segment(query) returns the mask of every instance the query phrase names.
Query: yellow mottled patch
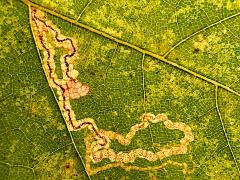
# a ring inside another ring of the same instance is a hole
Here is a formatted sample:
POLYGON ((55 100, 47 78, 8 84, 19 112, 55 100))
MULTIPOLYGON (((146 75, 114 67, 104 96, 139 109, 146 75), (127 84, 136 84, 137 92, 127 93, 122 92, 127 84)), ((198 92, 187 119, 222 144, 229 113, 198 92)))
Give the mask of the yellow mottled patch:
POLYGON ((199 50, 203 52, 207 50, 208 50, 209 46, 211 45, 211 46, 218 43, 221 39, 221 38, 217 33, 213 33, 206 37, 205 38, 202 34, 198 35, 198 37, 197 41, 194 42, 193 45, 194 48, 199 50))
POLYGON ((75 5, 73 0, 53 0, 55 1, 49 0, 42 0, 42 4, 44 4, 44 5, 52 8, 53 9, 59 9, 60 7, 61 11, 63 11, 65 13, 70 14, 75 16, 77 15, 73 8, 74 6, 75 5))
POLYGON ((72 159, 67 159, 67 160, 63 162, 62 167, 62 171, 61 175, 62 173, 62 178, 64 179, 68 179, 72 177, 77 174, 76 166, 76 162, 72 159))
POLYGON ((32 114, 37 116, 44 117, 44 118, 48 123, 50 126, 54 126, 57 127, 58 130, 64 130, 66 128, 64 124, 60 122, 59 121, 59 120, 54 117, 52 109, 49 104, 49 101, 48 101, 46 96, 43 96, 39 97, 37 102, 32 102, 31 110, 32 114))
POLYGON ((112 35, 117 37, 121 37, 123 32, 115 30, 111 28, 108 27, 102 30, 105 30, 105 32, 112 35))
MULTIPOLYGON (((115 48, 115 45, 110 43, 106 45, 102 45, 102 42, 101 44, 100 40, 95 39, 91 42, 90 47, 92 47, 88 49, 88 53, 86 55, 82 53, 81 54, 78 59, 74 60, 73 63, 75 65, 82 65, 86 67, 90 65, 95 65, 93 64, 97 63, 97 60, 101 60, 103 63, 106 59, 103 56, 110 50, 115 48)), ((81 46, 81 45, 82 44, 78 45, 81 46)), ((85 41, 84 43, 86 43, 85 41)))
POLYGON ((136 14, 144 14, 149 13, 158 9, 161 3, 161 1, 157 0, 146 1, 146 0, 133 1, 125 0, 118 0, 117 3, 117 4, 113 1, 109 3, 113 6, 111 7, 124 7, 126 6, 127 11, 125 11, 130 13, 131 11, 135 13, 136 14))
POLYGON ((101 51, 107 52, 108 51, 116 48, 116 44, 113 44, 109 43, 105 45, 101 45, 101 51))
POLYGON ((163 32, 163 40, 166 41, 171 44, 175 42, 176 38, 176 36, 172 29, 169 29, 163 32))
POLYGON ((39 162, 35 167, 36 172, 41 172, 39 175, 39 179, 82 179, 82 175, 81 174, 77 172, 76 166, 76 162, 71 158, 72 153, 72 149, 68 149, 61 153, 62 152, 57 152, 53 154, 49 152, 36 156, 36 160, 39 162))
POLYGON ((176 23, 177 22, 177 18, 185 14, 189 13, 193 11, 193 8, 190 6, 185 6, 187 7, 183 7, 179 9, 174 13, 173 14, 169 21, 172 23, 176 23))
POLYGON ((231 62, 236 58, 236 53, 235 49, 238 45, 225 41, 225 37, 227 32, 225 28, 223 31, 215 32, 205 37, 201 34, 198 36, 197 40, 193 42, 193 47, 197 50, 203 53, 207 53, 208 58, 214 60, 217 56, 218 58, 216 63, 209 61, 211 63, 207 64, 204 62, 205 60, 194 61, 184 60, 184 63, 192 67, 196 67, 202 72, 206 73, 210 73, 214 77, 223 77, 229 82, 237 82, 239 77, 235 74, 237 73, 232 73, 232 69, 229 65, 230 60, 231 62))
POLYGON ((131 50, 127 49, 122 46, 120 48, 120 52, 123 53, 130 54, 131 52, 131 50))
POLYGON ((203 169, 205 169, 205 172, 207 176, 209 176, 210 179, 237 179, 238 176, 239 178, 239 173, 236 168, 233 161, 229 160, 230 159, 230 155, 225 154, 220 156, 215 156, 213 160, 210 160, 205 162, 205 166, 203 166, 203 169))
MULTIPOLYGON (((158 35, 150 36, 145 34, 151 31, 151 27, 147 27, 144 25, 144 21, 140 20, 140 18, 133 21, 129 20, 128 16, 137 16, 142 17, 147 16, 151 13, 156 12, 157 14, 160 6, 161 1, 157 0, 147 1, 146 0, 134 1, 120 0, 116 2, 114 1, 110 2, 110 1, 106 2, 95 11, 84 15, 83 20, 95 26, 96 28, 101 30, 116 37, 121 38, 128 35, 132 36, 132 40, 138 44, 145 45, 151 48, 151 50, 157 52, 162 51, 166 45, 161 45, 158 39, 156 39, 158 35), (124 11, 120 11, 123 7, 124 11)), ((168 42, 168 48, 164 49, 168 50, 171 43, 168 42)))
POLYGON ((226 5, 227 9, 232 10, 236 9, 240 9, 240 1, 239 0, 231 1, 229 0, 227 3, 227 7, 226 5))
POLYGON ((195 41, 193 45, 195 49, 199 49, 200 51, 204 51, 205 50, 208 45, 209 47, 209 45, 206 39, 204 39, 202 35, 200 35, 198 36, 198 40, 196 43, 195 41))
POLYGON ((224 1, 222 0, 211 0, 207 2, 210 2, 219 8, 222 8, 224 5, 224 1))
POLYGON ((161 52, 165 52, 171 48, 174 44, 176 41, 176 36, 173 30, 172 29, 168 29, 164 31, 161 36, 161 43, 154 42, 156 43, 153 44, 158 44, 158 47, 157 47, 158 49, 155 49, 155 50, 159 51, 158 48, 159 49, 160 49, 161 52))
POLYGON ((201 97, 201 92, 199 88, 200 88, 204 91, 210 91, 212 87, 207 85, 202 81, 194 77, 187 75, 172 73, 169 72, 166 67, 162 67, 160 66, 155 69, 159 71, 158 76, 159 74, 159 79, 156 79, 154 83, 148 84, 146 86, 148 94, 147 97, 152 100, 149 102, 153 105, 155 104, 159 104, 159 99, 166 98, 166 91, 170 93, 174 97, 179 99, 175 101, 171 101, 173 106, 183 107, 184 105, 185 98, 189 97, 198 99, 197 98, 201 97), (164 77, 165 78, 160 78, 160 77, 164 77))
MULTIPOLYGON (((194 92, 190 87, 192 86, 195 87, 201 87, 205 89, 205 90, 209 90, 211 88, 202 83, 202 81, 191 76, 184 76, 182 75, 180 76, 174 73, 169 73, 169 72, 166 68, 159 65, 153 60, 149 59, 146 60, 144 70, 148 72, 154 72, 159 71, 159 75, 165 78, 158 83, 157 81, 155 84, 147 85, 147 89, 148 87, 150 92, 151 96, 160 98, 165 96, 165 90, 161 87, 164 87, 170 91, 173 95, 179 98, 185 98, 186 96, 190 96, 195 97, 199 96, 199 92, 195 90, 194 92), (179 85, 184 82, 188 84, 192 85, 188 87, 183 87, 179 85)), ((183 103, 179 102, 179 106, 183 103)))
MULTIPOLYGON (((145 39, 145 37, 143 33, 142 32, 142 28, 137 24, 135 24, 134 30, 134 34, 133 35, 136 39, 136 41, 143 41, 141 40, 145 39)), ((134 26, 129 26, 132 27, 134 26)))
MULTIPOLYGON (((0 40, 1 41, 0 46, 0 58, 3 62, 8 55, 9 57, 9 53, 15 52, 19 55, 27 51, 25 49, 29 49, 29 45, 26 41, 26 39, 29 39, 31 35, 28 27, 27 23, 23 24, 21 22, 21 18, 14 13, 18 11, 17 6, 15 1, 11 3, 7 1, 1 1, 2 8, 0 10, 0 17, 1 15, 0 22, 0 31, 1 35, 0 40), (20 40, 18 36, 20 36, 20 35, 25 37, 20 40)), ((20 16, 22 15, 20 12, 20 16)))
POLYGON ((161 1, 157 0, 153 0, 148 2, 147 1, 147 5, 142 12, 149 13, 153 11, 157 11, 160 5, 161 5, 161 1))
POLYGON ((240 132, 239 113, 239 98, 237 98, 233 95, 227 92, 221 91, 220 90, 220 95, 219 100, 220 104, 220 108, 222 111, 223 118, 225 123, 227 127, 230 127, 226 130, 232 135, 230 137, 232 142, 235 143, 239 143, 240 135, 239 131, 240 132))
POLYGON ((155 61, 154 61, 150 58, 146 58, 144 64, 144 71, 151 72, 155 71, 159 68, 159 64, 155 61))
POLYGON ((201 7, 206 6, 209 4, 213 4, 216 7, 220 9, 223 9, 221 8, 226 7, 226 9, 231 10, 239 9, 240 7, 240 1, 238 0, 233 0, 235 1, 231 0, 197 0, 196 3, 198 5, 201 7))
POLYGON ((116 19, 116 22, 115 22, 117 26, 122 27, 123 27, 127 24, 125 20, 123 19, 116 19))
MULTIPOLYGON (((127 82, 130 83, 132 82, 132 77, 135 77, 136 75, 136 71, 132 70, 128 71, 124 71, 120 72, 121 77, 122 76, 127 77, 127 82)), ((127 92, 126 96, 128 94, 127 92)))

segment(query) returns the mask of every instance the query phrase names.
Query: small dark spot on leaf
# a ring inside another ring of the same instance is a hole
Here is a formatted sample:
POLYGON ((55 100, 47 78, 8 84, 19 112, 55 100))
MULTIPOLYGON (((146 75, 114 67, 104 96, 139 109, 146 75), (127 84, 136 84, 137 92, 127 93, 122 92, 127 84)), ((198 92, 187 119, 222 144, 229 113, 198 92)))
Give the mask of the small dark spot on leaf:
POLYGON ((199 53, 200 49, 199 48, 195 48, 194 51, 194 53, 199 53))
POLYGON ((96 74, 94 71, 90 71, 90 75, 95 76, 96 74))
POLYGON ((65 166, 66 169, 70 168, 70 164, 68 163, 66 163, 65 166))

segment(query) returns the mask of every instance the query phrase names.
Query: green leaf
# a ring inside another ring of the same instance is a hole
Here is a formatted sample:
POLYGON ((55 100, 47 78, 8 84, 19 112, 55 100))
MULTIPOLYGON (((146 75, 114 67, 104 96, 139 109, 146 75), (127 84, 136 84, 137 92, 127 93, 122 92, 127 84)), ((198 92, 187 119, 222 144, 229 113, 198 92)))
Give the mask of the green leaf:
POLYGON ((240 174, 240 119, 240 109, 239 62, 240 5, 239 1, 226 0, 220 1, 216 0, 174 1, 145 0, 135 1, 119 0, 115 1, 85 0, 81 1, 47 0, 2 0, 0 4, 0 47, 0 73, 1 83, 0 92, 0 179, 237 179, 240 174))

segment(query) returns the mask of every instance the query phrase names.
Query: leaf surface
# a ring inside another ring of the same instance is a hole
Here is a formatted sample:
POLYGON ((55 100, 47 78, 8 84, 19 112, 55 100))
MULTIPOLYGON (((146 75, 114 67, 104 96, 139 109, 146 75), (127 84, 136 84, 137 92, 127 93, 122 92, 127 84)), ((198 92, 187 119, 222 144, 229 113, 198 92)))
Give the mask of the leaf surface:
POLYGON ((0 176, 4 179, 159 179, 236 179, 239 175, 240 147, 239 134, 240 129, 239 110, 240 91, 239 86, 239 25, 240 5, 238 1, 168 1, 94 1, 65 1, 27 0, 19 1, 1 1, 0 19, 1 29, 1 59, 0 72, 2 83, 0 91, 0 169, 0 176))

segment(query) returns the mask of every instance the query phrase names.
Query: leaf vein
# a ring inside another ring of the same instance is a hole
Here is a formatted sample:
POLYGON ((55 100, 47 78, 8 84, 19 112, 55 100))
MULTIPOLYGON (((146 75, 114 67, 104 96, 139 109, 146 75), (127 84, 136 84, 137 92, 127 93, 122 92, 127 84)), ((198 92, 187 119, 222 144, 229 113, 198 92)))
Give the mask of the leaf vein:
POLYGON ((227 145, 230 151, 232 156, 237 169, 240 176, 240 171, 238 163, 236 159, 236 157, 234 153, 231 144, 230 146, 230 141, 225 127, 222 116, 220 110, 218 100, 218 86, 216 86, 215 89, 215 102, 217 111, 221 124, 225 138, 227 142, 227 145))

